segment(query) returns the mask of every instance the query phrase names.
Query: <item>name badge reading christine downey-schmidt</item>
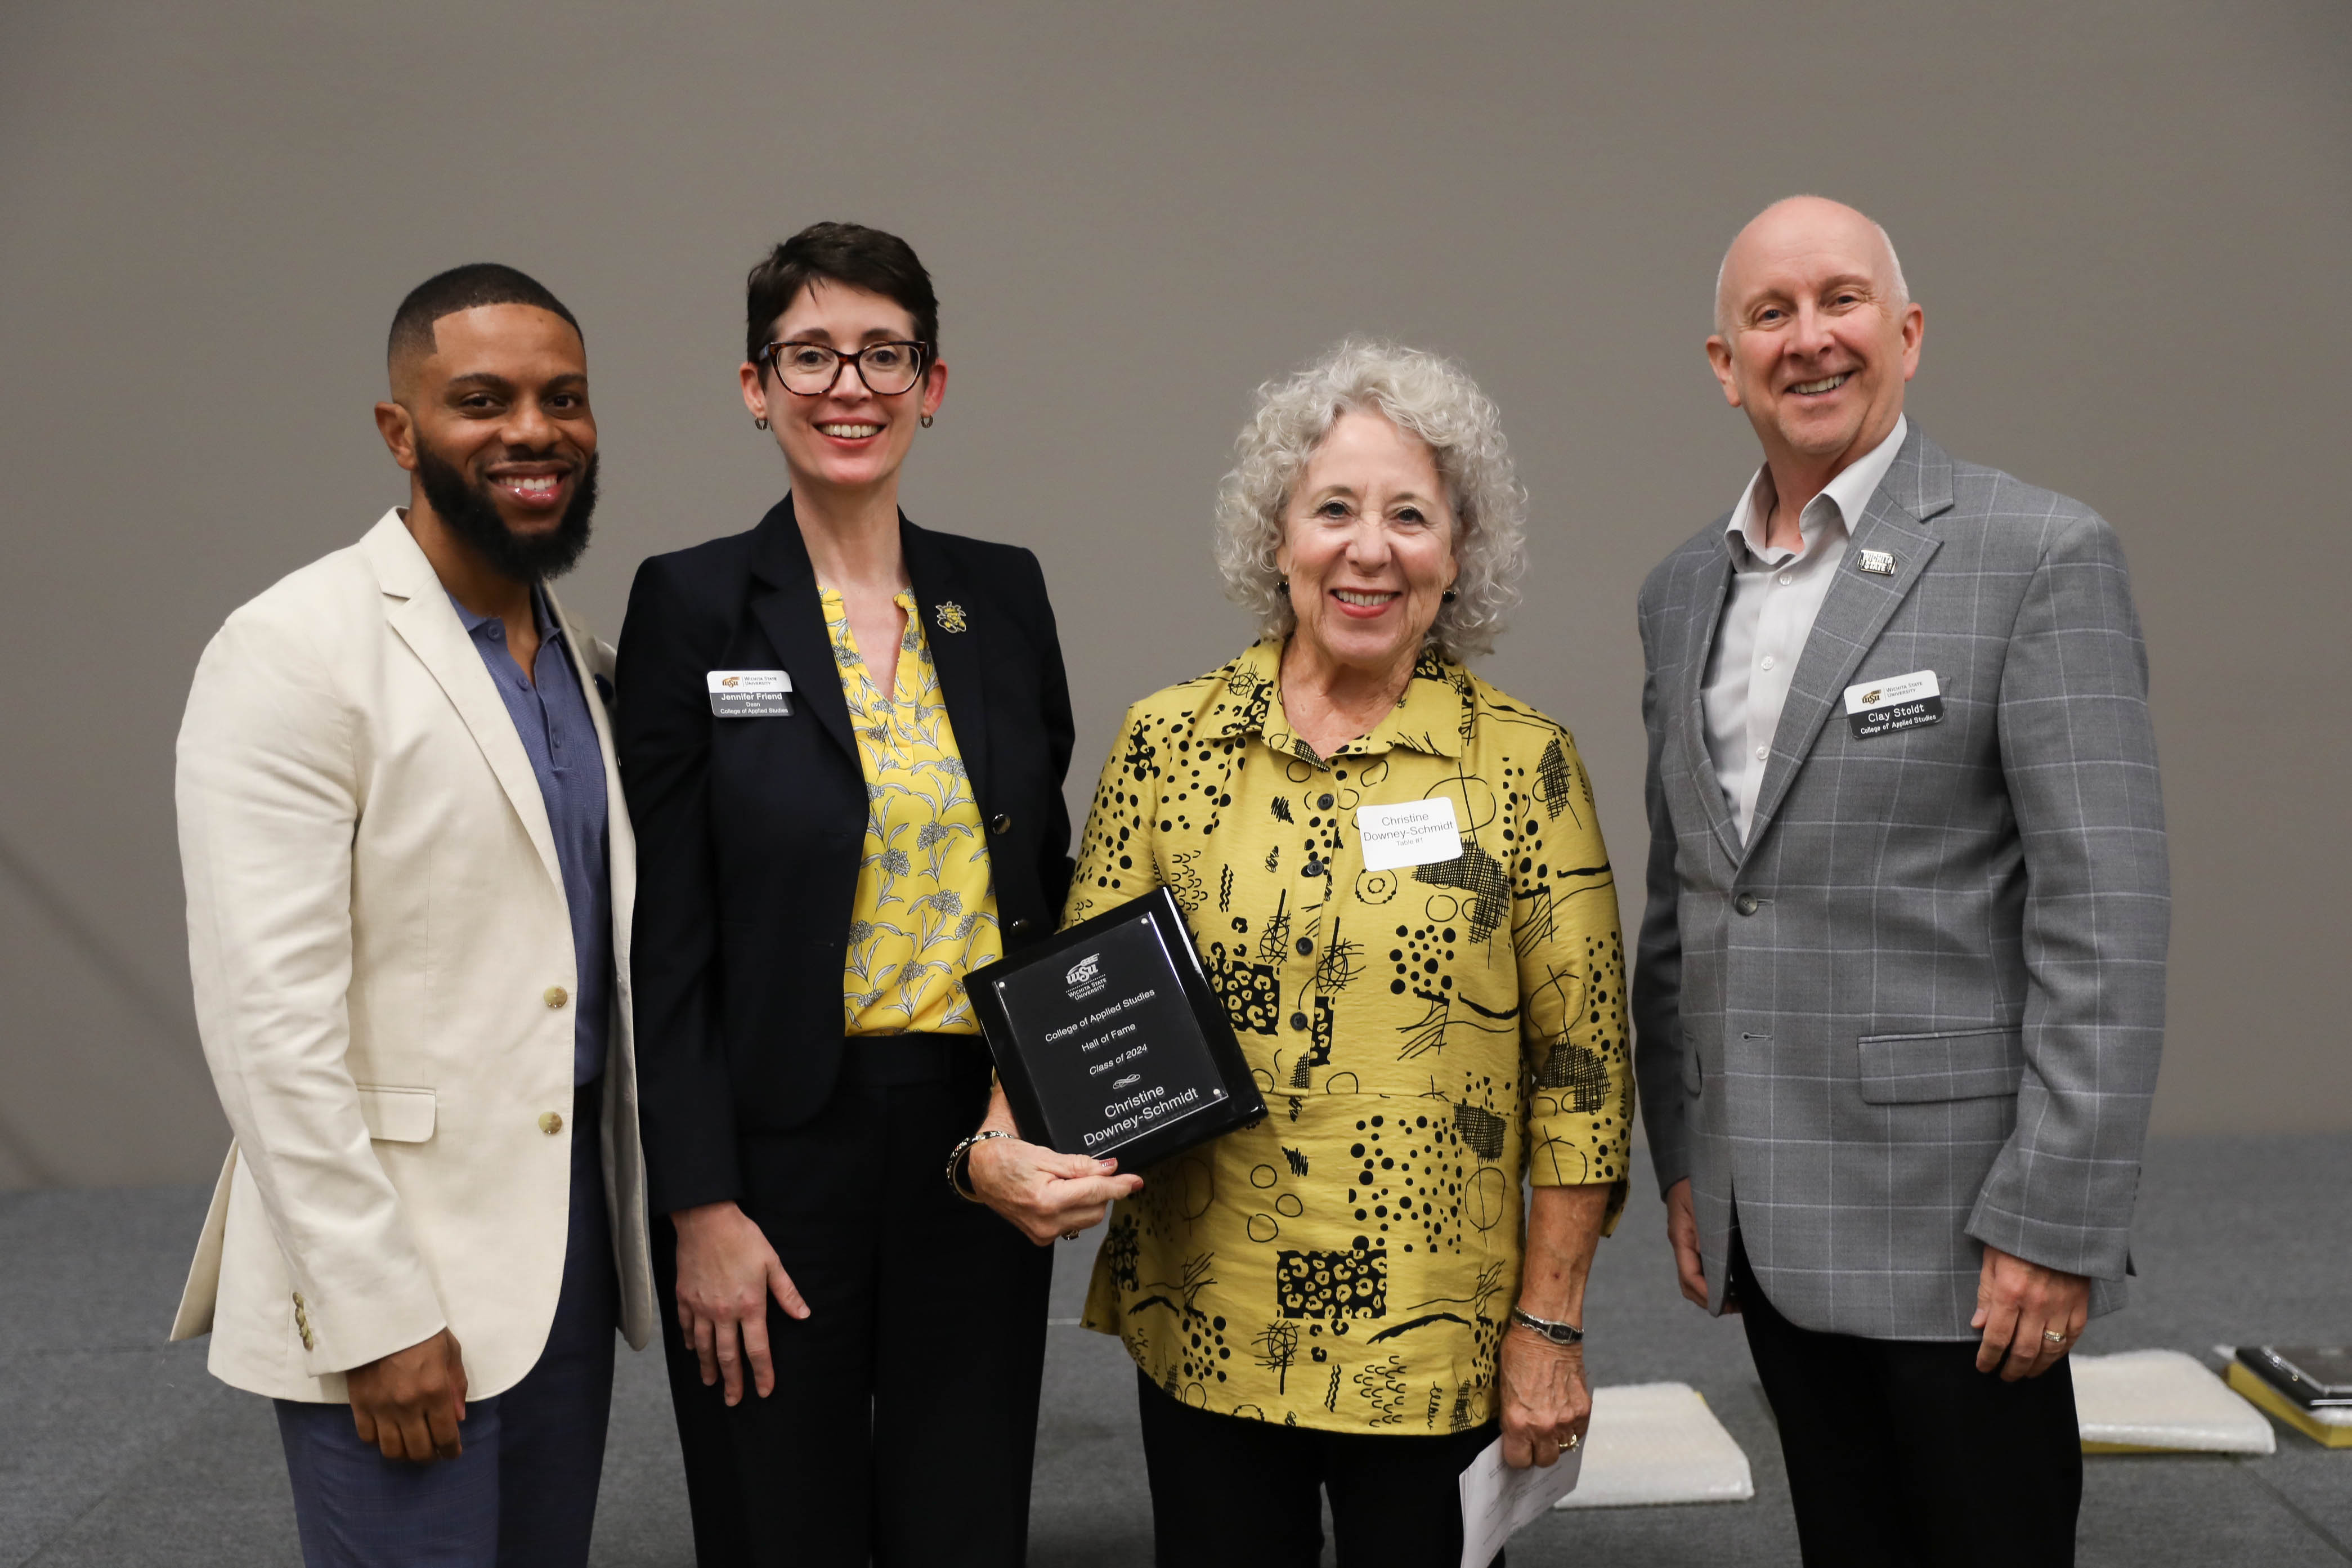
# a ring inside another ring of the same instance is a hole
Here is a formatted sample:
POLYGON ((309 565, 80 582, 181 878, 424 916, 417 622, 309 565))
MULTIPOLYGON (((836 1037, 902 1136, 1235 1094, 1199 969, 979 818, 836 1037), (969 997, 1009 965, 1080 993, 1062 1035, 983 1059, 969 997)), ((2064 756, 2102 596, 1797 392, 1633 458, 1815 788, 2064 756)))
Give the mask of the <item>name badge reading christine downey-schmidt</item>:
POLYGON ((1126 1170, 1148 1165, 1265 1115, 1264 1103, 1221 998, 1206 980, 1178 904, 1164 887, 968 973, 965 992, 978 1016, 1024 1139, 1068 1153, 1118 1157, 1126 1170))
POLYGON ((1357 829, 1367 871, 1381 871, 1445 862, 1459 858, 1464 849, 1452 798, 1435 796, 1405 803, 1360 806, 1357 813, 1357 829))
POLYGON ((1844 691, 1844 709, 1853 735, 1860 740, 1940 722, 1943 711, 1937 676, 1931 669, 1853 685, 1844 691))
POLYGON ((791 715, 793 710, 791 700, 792 681, 788 673, 782 670, 710 670, 706 677, 712 715, 723 718, 740 718, 791 715))

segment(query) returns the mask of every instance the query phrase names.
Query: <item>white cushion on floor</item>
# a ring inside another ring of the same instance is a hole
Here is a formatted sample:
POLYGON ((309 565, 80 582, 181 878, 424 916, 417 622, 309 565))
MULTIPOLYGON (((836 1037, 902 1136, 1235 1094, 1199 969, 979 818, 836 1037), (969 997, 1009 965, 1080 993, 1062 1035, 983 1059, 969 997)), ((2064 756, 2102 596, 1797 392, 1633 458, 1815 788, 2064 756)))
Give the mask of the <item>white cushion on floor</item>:
POLYGON ((1553 1506, 1557 1509, 1747 1500, 1755 1491, 1747 1457, 1694 1388, 1679 1382, 1599 1388, 1593 1392, 1593 1408, 1579 1485, 1553 1506))
POLYGON ((2177 1351, 2149 1350, 2107 1355, 2073 1357, 2073 1374, 2082 1441, 2155 1448, 2267 1455, 2275 1451, 2275 1437, 2269 1421, 2192 1356, 2177 1351))

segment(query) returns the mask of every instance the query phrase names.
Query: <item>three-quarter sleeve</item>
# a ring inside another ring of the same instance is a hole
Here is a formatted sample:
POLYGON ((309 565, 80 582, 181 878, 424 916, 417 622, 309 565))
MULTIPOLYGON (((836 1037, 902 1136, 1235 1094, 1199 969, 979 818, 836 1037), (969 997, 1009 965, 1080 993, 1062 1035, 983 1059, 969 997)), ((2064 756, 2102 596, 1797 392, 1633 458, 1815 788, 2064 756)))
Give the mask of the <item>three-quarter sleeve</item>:
POLYGON ((1613 1186, 1607 1222, 1612 1227, 1625 1201, 1634 1093, 1628 1037, 1624 960, 1615 889, 1588 776, 1565 730, 1545 746, 1535 772, 1510 797, 1513 939, 1522 1005, 1521 1038, 1528 1076, 1526 1142, 1531 1181, 1540 1186, 1608 1183, 1613 1186))

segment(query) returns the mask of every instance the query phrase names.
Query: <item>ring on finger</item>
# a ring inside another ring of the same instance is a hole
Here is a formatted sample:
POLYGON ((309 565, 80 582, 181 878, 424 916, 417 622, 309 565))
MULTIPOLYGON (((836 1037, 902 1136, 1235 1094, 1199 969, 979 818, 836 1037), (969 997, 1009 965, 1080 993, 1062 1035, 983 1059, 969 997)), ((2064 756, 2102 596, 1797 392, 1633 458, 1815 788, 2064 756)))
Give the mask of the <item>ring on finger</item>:
POLYGON ((1580 1445, 1581 1434, 1570 1433, 1565 1438, 1561 1440, 1559 1445, 1563 1451, 1570 1451, 1577 1449, 1580 1445))
POLYGON ((1078 1239, 1082 1234, 1082 1229, 1073 1229, 1060 1233, 1060 1239, 1066 1241, 1071 1241, 1078 1239))
POLYGON ((2054 1330, 2045 1329, 2042 1334, 2042 1340, 2053 1346, 2063 1346, 2069 1342, 2071 1336, 2063 1332, 2054 1330))

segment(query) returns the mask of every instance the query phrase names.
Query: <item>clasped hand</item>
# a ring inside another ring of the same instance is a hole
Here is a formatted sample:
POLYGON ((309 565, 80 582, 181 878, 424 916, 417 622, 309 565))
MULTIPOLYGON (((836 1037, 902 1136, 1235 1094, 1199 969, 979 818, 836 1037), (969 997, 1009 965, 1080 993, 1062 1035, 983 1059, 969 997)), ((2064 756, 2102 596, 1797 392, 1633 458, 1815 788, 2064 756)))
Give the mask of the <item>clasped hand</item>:
POLYGON ((1090 1227, 1103 1221, 1112 1202, 1139 1191, 1144 1184, 1140 1174, 1118 1174, 1116 1160, 1062 1153, 1013 1137, 987 1140, 974 1145, 966 1159, 971 1182, 977 1197, 1038 1246, 1049 1246, 1059 1237, 1090 1227))
POLYGON ((1500 1349, 1499 1379, 1504 1462, 1510 1468, 1551 1467, 1573 1440, 1580 1443, 1589 1426, 1591 1404, 1581 1346, 1560 1346, 1526 1329, 1515 1325, 1505 1331, 1500 1349))
POLYGON ((467 1382, 460 1346, 446 1327, 425 1341, 349 1370, 345 1379, 359 1440, 378 1448, 386 1458, 424 1463, 438 1458, 454 1459, 463 1452, 458 1426, 464 1421, 467 1382))

